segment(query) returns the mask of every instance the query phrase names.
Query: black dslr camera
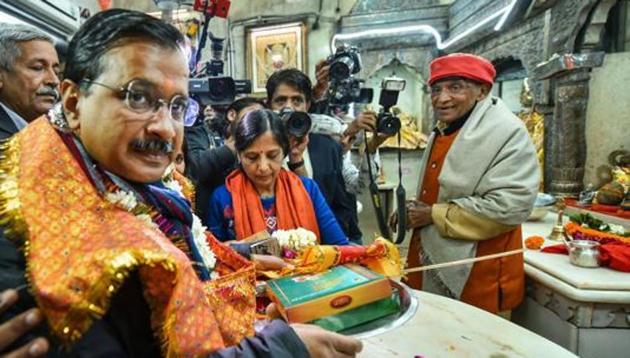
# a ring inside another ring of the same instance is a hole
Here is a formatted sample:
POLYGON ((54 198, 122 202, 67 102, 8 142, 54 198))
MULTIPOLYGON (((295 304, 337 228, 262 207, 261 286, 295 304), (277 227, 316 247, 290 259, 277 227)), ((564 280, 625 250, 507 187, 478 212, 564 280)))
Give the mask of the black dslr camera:
POLYGON ((196 77, 189 80, 189 94, 198 101, 201 105, 226 106, 230 105, 238 94, 244 94, 251 93, 251 81, 247 80, 235 80, 231 77, 227 76, 223 76, 224 63, 223 58, 223 43, 224 39, 214 37, 210 33, 211 49, 212 57, 204 66, 196 77))
POLYGON ((381 84, 381 91, 379 99, 379 103, 381 107, 377 119, 377 132, 380 133, 391 135, 397 134, 401 127, 400 119, 391 112, 391 107, 397 103, 399 93, 405 88, 406 80, 395 77, 387 77, 389 78, 384 78, 381 84))
POLYGON ((343 44, 337 48, 335 53, 328 57, 327 62, 330 67, 329 74, 332 81, 340 81, 349 78, 360 71, 362 67, 361 63, 361 59, 357 48, 343 44))
POLYGON ((283 108, 279 113, 280 117, 284 123, 288 133, 296 138, 300 139, 304 137, 309 133, 312 123, 312 121, 308 113, 304 112, 294 111, 289 108, 283 108))
POLYGON ((363 81, 352 77, 359 72, 362 68, 360 55, 356 47, 349 46, 344 44, 338 47, 333 55, 329 56, 327 60, 329 67, 330 84, 328 94, 328 100, 331 105, 343 105, 355 102, 366 103, 371 102, 373 93, 371 89, 362 88, 363 81))

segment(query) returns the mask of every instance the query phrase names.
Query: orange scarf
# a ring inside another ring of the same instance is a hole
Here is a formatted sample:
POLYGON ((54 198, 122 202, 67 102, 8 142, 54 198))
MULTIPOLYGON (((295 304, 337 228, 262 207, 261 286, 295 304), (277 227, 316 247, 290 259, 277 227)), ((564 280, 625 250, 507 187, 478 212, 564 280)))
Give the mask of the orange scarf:
POLYGON ((46 118, 39 118, 2 146, 4 157, 0 163, 0 215, 6 234, 24 248, 29 286, 53 334, 66 344, 76 342, 109 308, 111 298, 134 270, 138 271, 146 299, 151 309, 151 321, 155 333, 163 343, 163 354, 168 357, 205 356, 225 346, 235 345, 245 336, 253 334, 255 273, 253 265, 208 235, 208 239, 217 258, 216 271, 222 276, 216 280, 200 282, 186 254, 177 248, 168 237, 125 210, 120 209, 102 198, 82 170, 76 160, 46 118))
MULTIPOLYGON (((300 227, 312 231, 319 239, 320 235, 314 208, 311 199, 300 178, 296 175, 281 168, 276 180, 275 191, 275 201, 278 229, 286 230, 300 227)), ((253 184, 242 170, 234 170, 226 180, 226 187, 231 194, 234 213, 234 223, 237 240, 241 240, 267 229, 264 218, 264 213, 259 194, 253 184)))

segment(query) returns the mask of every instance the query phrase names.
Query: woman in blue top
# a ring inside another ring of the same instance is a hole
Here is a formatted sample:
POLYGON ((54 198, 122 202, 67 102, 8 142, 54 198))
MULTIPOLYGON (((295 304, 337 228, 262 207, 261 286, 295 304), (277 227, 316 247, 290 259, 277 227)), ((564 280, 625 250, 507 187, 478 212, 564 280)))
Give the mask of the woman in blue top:
POLYGON ((300 177, 282 167, 283 161, 289 150, 289 140, 284 124, 275 113, 265 109, 252 111, 239 121, 234 130, 235 145, 241 168, 234 171, 226 180, 226 184, 216 189, 211 197, 207 220, 210 231, 221 241, 240 240, 264 230, 271 233, 279 229, 287 230, 302 227, 315 233, 321 244, 336 245, 347 245, 349 242, 315 182, 311 179, 300 177))

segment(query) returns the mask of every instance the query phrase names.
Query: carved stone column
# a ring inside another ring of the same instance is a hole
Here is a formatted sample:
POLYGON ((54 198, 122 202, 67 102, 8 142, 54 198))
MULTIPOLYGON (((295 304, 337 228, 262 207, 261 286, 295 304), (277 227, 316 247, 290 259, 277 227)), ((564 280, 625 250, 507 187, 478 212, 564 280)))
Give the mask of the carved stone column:
POLYGON ((590 73, 591 68, 601 66, 604 56, 603 52, 580 54, 569 54, 562 56, 555 55, 549 60, 540 64, 533 72, 533 77, 538 80, 550 79, 553 92, 553 115, 545 114, 545 163, 544 167, 545 191, 555 194, 567 196, 575 196, 582 190, 586 155, 586 142, 585 131, 586 111, 588 102, 590 73))
MULTIPOLYGON (((548 188, 551 181, 551 171, 546 169, 550 162, 551 162, 547 155, 552 151, 547 145, 551 145, 553 141, 549 141, 545 135, 543 139, 544 159, 541 176, 543 177, 544 189, 545 192, 550 192, 548 188)), ((553 105, 536 105, 535 110, 543 116, 544 120, 544 128, 548 128, 548 127, 553 125, 553 117, 554 109, 553 105)))

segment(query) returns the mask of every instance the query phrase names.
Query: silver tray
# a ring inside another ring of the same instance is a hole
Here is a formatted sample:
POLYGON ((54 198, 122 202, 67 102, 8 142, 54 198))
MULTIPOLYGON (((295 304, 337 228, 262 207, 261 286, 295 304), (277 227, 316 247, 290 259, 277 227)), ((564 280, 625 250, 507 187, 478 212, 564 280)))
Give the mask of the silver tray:
POLYGON ((338 332, 338 333, 350 336, 359 339, 365 339, 379 335, 401 327, 415 315, 418 308, 418 302, 416 298, 409 287, 402 283, 390 280, 391 284, 399 290, 401 303, 399 312, 391 314, 387 316, 338 332))
MULTIPOLYGON (((354 337, 358 339, 365 339, 379 335, 395 329, 402 326, 414 316, 418 308, 418 303, 417 299, 413 294, 410 288, 404 284, 390 279, 392 287, 398 288, 400 296, 400 311, 389 315, 339 332, 341 334, 354 337)), ((267 320, 256 321, 254 325, 256 332, 260 331, 268 324, 267 320)), ((262 282, 257 285, 257 291, 259 295, 264 295, 266 283, 262 282)))

